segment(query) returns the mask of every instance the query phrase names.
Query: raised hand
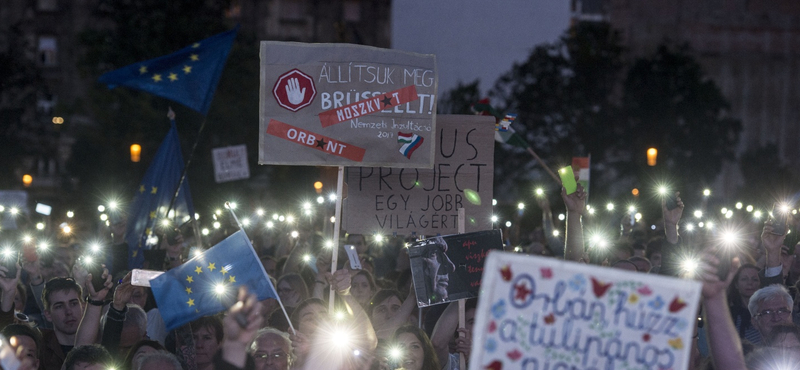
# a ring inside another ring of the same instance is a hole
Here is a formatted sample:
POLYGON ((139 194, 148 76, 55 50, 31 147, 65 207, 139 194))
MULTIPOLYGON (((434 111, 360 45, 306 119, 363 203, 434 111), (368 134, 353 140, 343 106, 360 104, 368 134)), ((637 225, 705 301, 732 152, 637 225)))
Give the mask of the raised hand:
POLYGON ((574 213, 582 215, 586 207, 585 203, 586 199, 586 193, 584 189, 581 184, 577 184, 577 189, 574 193, 567 195, 565 190, 562 186, 561 195, 568 212, 574 213))
POLYGON ((306 89, 305 87, 300 90, 299 82, 297 78, 289 79, 286 87, 285 87, 288 99, 291 104, 295 105, 299 105, 304 100, 306 89))
POLYGON ((661 206, 662 204, 662 212, 665 224, 666 225, 677 225, 681 219, 683 210, 685 206, 680 197, 680 192, 676 192, 675 197, 677 201, 677 207, 669 211, 666 206, 666 198, 662 199, 661 206))

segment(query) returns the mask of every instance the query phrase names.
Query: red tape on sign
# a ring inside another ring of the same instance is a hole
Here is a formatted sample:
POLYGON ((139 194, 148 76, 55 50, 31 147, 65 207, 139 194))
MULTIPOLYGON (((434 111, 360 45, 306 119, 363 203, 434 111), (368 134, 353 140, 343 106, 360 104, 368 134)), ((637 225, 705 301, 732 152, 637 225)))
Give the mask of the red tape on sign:
POLYGON ((379 112, 385 109, 390 109, 395 106, 417 100, 418 96, 414 85, 410 85, 390 92, 379 95, 344 106, 319 113, 319 117, 322 127, 326 127, 346 121, 379 112))
POLYGON ((267 133, 274 136, 290 141, 303 146, 348 159, 358 162, 362 162, 366 150, 348 143, 341 142, 319 134, 272 119, 268 122, 267 133))

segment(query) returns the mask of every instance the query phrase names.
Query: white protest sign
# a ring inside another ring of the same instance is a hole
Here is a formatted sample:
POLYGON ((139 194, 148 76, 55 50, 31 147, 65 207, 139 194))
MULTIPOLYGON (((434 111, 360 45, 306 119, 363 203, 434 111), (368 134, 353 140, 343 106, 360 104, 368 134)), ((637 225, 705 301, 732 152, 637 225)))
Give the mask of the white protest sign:
POLYGON ((414 233, 432 235, 458 233, 458 208, 464 208, 466 214, 465 231, 469 232, 492 229, 491 223, 494 163, 494 117, 470 115, 438 115, 437 120, 437 140, 433 169, 426 169, 365 167, 347 168, 348 195, 344 202, 344 227, 349 233, 410 235, 414 233))
POLYGON ((250 178, 250 174, 248 162, 246 145, 239 145, 213 149, 212 153, 215 176, 215 181, 218 183, 250 178))
POLYGON ((547 258, 492 251, 486 261, 474 326, 470 369, 537 369, 605 369, 687 369, 701 291, 700 282, 661 276, 638 273, 547 258))
POLYGON ((261 41, 259 164, 319 165, 326 166, 368 166, 418 168, 431 168, 436 138, 436 106, 437 76, 434 56, 358 45, 338 44, 310 44, 291 42, 261 41))

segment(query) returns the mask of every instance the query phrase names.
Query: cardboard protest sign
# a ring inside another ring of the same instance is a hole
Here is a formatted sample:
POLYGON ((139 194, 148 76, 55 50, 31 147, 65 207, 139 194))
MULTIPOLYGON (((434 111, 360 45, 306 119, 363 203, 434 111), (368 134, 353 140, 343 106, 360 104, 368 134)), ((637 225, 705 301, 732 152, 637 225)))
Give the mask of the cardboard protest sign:
POLYGON ((259 164, 325 165, 330 166, 371 166, 417 168, 431 168, 436 137, 436 109, 437 77, 435 56, 358 45, 338 44, 314 44, 261 41, 259 164))
POLYGON ((212 150, 213 161, 215 176, 215 181, 218 183, 250 178, 249 163, 248 165, 246 145, 239 145, 220 148, 216 148, 212 150))
POLYGON ((548 258, 493 252, 487 259, 474 325, 470 369, 687 369, 701 290, 699 282, 569 262, 548 258))
POLYGON ((434 237, 415 243, 409 247, 409 254, 413 279, 419 307, 449 302, 461 299, 477 297, 480 288, 484 262, 489 251, 503 249, 501 230, 491 230, 470 233, 434 237))
POLYGON ((468 232, 491 229, 492 198, 493 186, 494 118, 485 116, 439 115, 437 119, 437 137, 434 168, 430 170, 420 169, 374 168, 347 168, 346 181, 348 185, 348 195, 344 202, 344 213, 343 226, 349 233, 374 234, 389 234, 393 233, 409 235, 415 232, 422 235, 453 234, 457 232, 457 208, 465 208, 466 220, 464 230, 468 232))

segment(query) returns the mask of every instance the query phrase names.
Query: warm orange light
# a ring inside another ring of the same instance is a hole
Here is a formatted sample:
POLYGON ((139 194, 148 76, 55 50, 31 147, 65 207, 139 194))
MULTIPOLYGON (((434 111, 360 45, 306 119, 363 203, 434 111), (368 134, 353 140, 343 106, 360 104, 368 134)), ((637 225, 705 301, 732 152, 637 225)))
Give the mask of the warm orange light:
POLYGON ((316 193, 321 194, 323 185, 322 182, 318 181, 317 180, 314 184, 314 186, 316 193))
POLYGON ((32 183, 32 176, 28 174, 25 174, 22 178, 23 183, 25 187, 29 187, 32 183))
POLYGON ((633 190, 632 188, 632 194, 633 196, 637 196, 639 195, 639 191, 638 188, 634 188, 633 190))
POLYGON ((656 148, 649 148, 647 151, 647 162, 648 166, 655 166, 656 164, 657 154, 658 152, 656 148))
POLYGON ((140 160, 141 150, 141 146, 138 144, 133 144, 130 147, 131 162, 139 162, 140 160))

